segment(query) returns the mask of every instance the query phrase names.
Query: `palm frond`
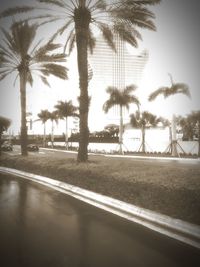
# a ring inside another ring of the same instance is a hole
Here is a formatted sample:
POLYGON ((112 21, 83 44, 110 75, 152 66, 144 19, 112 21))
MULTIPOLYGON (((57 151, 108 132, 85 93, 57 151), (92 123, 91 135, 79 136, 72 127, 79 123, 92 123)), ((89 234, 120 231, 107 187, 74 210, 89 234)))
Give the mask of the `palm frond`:
POLYGON ((141 19, 136 19, 134 20, 134 24, 138 27, 151 30, 156 31, 156 27, 153 21, 151 20, 143 20, 140 18, 141 19))
POLYGON ((107 93, 110 94, 116 93, 114 92, 118 90, 117 87, 113 86, 112 86, 108 86, 106 90, 107 93))
POLYGON ((132 127, 136 128, 140 128, 141 127, 140 122, 137 117, 138 116, 134 114, 130 114, 129 118, 130 116, 130 123, 132 127))
POLYGON ((115 104, 112 100, 111 101, 110 99, 106 101, 103 105, 103 109, 106 114, 115 104))
POLYGON ((162 117, 159 117, 159 121, 162 123, 163 127, 169 127, 170 125, 170 121, 169 120, 162 117))
POLYGON ((74 34, 72 34, 70 40, 69 39, 68 51, 68 55, 70 55, 75 45, 76 37, 76 35, 74 34))
POLYGON ((40 60, 38 59, 44 55, 46 55, 51 52, 55 50, 56 49, 61 47, 61 44, 57 44, 50 42, 49 42, 44 45, 40 47, 35 51, 34 56, 35 59, 40 60))
POLYGON ((66 62, 66 55, 62 53, 56 53, 58 54, 54 54, 48 55, 44 54, 38 57, 39 56, 35 57, 33 55, 33 62, 36 63, 54 63, 52 62, 56 63, 61 62, 59 63, 64 62, 66 62))
MULTIPOLYGON (((74 33, 75 35, 74 30, 73 28, 68 35, 68 37, 65 43, 63 51, 65 52, 69 43, 70 42, 72 42, 70 40, 72 39, 73 41, 74 37, 74 33)), ((70 55, 69 52, 68 50, 68 55, 70 55)))
POLYGON ((8 58, 10 61, 14 62, 19 63, 20 59, 19 55, 18 55, 17 51, 15 51, 13 50, 11 45, 8 43, 9 42, 3 39, 2 41, 4 42, 4 45, 1 45, 0 43, 0 50, 3 55, 4 53, 4 57, 8 58))
POLYGON ((113 33, 109 27, 110 26, 103 24, 105 23, 97 23, 98 27, 102 33, 104 38, 109 46, 110 46, 112 50, 116 51, 116 47, 113 39, 113 33))
POLYGON ((51 63, 52 64, 48 63, 50 64, 42 64, 41 68, 40 69, 40 70, 43 74, 45 76, 53 75, 64 80, 68 79, 67 71, 66 67, 59 65, 51 63))
POLYGON ((53 42, 55 38, 59 35, 62 35, 65 30, 67 30, 70 25, 73 21, 71 18, 70 20, 57 30, 50 39, 49 43, 50 42, 53 42))
MULTIPOLYGON (((130 96, 129 99, 129 103, 133 103, 137 105, 137 106, 139 110, 140 102, 139 100, 138 97, 134 96, 130 96)), ((129 107, 126 108, 129 109, 129 107)))
POLYGON ((40 76, 40 77, 43 83, 49 87, 50 87, 50 85, 46 77, 41 75, 40 76))
POLYGON ((114 31, 118 33, 120 38, 122 39, 122 41, 126 42, 135 47, 139 46, 138 45, 137 39, 136 38, 133 32, 132 31, 132 27, 130 25, 122 23, 116 23, 118 24, 114 25, 114 31))
POLYGON ((35 7, 27 6, 19 6, 21 7, 16 6, 18 7, 9 8, 0 13, 0 18, 2 18, 12 16, 20 13, 24 13, 32 11, 36 8, 35 7))
POLYGON ((33 79, 32 75, 30 71, 28 71, 27 74, 27 81, 30 85, 32 88, 33 83, 33 79))
POLYGON ((171 92, 169 91, 167 95, 166 94, 166 98, 168 96, 170 96, 170 94, 175 94, 180 93, 185 95, 189 97, 191 97, 191 96, 188 85, 183 83, 175 83, 171 88, 171 92))
POLYGON ((61 8, 65 7, 65 5, 62 1, 58 0, 36 0, 41 3, 50 4, 60 7, 63 7, 61 8))
POLYGON ((150 20, 155 18, 155 17, 154 13, 153 13, 145 7, 138 5, 139 6, 135 5, 131 8, 127 8, 127 6, 124 6, 120 8, 113 8, 111 11, 111 15, 117 18, 117 20, 123 22, 123 24, 128 23, 132 25, 133 26, 142 27, 140 28, 145 28, 156 31, 156 28, 152 20, 150 20))
POLYGON ((160 0, 127 0, 123 1, 124 4, 130 7, 134 6, 135 5, 153 5, 158 4, 162 1, 160 0))
POLYGON ((19 54, 19 50, 15 43, 13 39, 14 39, 12 35, 10 34, 12 33, 7 32, 5 29, 1 28, 4 38, 2 38, 2 40, 6 46, 5 48, 5 46, 3 47, 1 46, 2 49, 4 49, 4 51, 7 50, 8 54, 17 54, 15 55, 19 54))
POLYGON ((0 74, 0 81, 1 81, 15 71, 16 70, 12 69, 7 71, 3 74, 0 74))
POLYGON ((50 112, 47 110, 41 110, 41 112, 36 115, 40 118, 38 119, 41 120, 43 124, 50 118, 50 112))
POLYGON ((167 90, 169 90, 169 88, 167 87, 161 87, 149 95, 148 100, 151 101, 155 100, 159 95, 165 95, 167 90))
POLYGON ((90 10, 94 10, 98 9, 103 11, 106 10, 107 6, 107 3, 106 2, 102 0, 97 0, 99 1, 94 2, 96 1, 89 1, 88 5, 87 6, 90 10))
POLYGON ((57 109, 59 117, 63 119, 63 118, 70 117, 78 114, 77 113, 78 108, 72 104, 72 103, 71 99, 70 101, 58 101, 58 104, 54 106, 57 109))
POLYGON ((133 84, 126 86, 124 90, 124 93, 129 94, 133 92, 137 89, 137 86, 133 84))
POLYGON ((118 18, 122 20, 127 20, 134 24, 135 19, 143 19, 145 20, 149 18, 155 18, 155 17, 154 13, 150 11, 150 10, 143 6, 135 6, 131 8, 127 8, 127 6, 124 6, 120 8, 115 8, 111 10, 111 14, 112 14, 118 18))
POLYGON ((88 40, 88 45, 91 55, 93 53, 93 49, 94 49, 96 43, 96 39, 93 34, 91 30, 92 29, 89 29, 88 40))
POLYGON ((30 25, 26 22, 15 22, 14 24, 13 22, 11 29, 13 40, 13 47, 17 47, 14 49, 17 49, 18 53, 23 57, 27 55, 30 48, 36 35, 36 31, 39 25, 35 24, 30 25))

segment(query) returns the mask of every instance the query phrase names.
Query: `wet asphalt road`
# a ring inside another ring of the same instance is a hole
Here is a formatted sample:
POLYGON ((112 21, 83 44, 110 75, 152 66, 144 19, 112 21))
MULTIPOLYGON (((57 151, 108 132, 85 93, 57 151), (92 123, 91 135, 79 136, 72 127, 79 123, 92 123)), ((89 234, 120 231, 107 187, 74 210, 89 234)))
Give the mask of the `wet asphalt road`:
POLYGON ((10 176, 0 174, 0 267, 76 267, 124 267, 157 266, 164 267, 185 266, 190 267, 200 266, 200 250, 191 247, 182 243, 163 236, 136 224, 130 222, 91 206, 64 194, 33 182, 10 176))

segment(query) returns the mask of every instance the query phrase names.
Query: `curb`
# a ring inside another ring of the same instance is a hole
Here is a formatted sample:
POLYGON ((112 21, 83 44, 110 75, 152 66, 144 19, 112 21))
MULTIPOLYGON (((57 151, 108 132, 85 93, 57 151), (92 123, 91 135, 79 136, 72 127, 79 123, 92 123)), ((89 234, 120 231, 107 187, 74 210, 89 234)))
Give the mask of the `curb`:
POLYGON ((129 220, 144 226, 150 229, 175 239, 183 242, 192 246, 200 249, 200 226, 196 225, 177 219, 172 218, 168 216, 157 213, 150 210, 144 209, 128 203, 109 197, 75 186, 56 180, 38 175, 33 174, 26 172, 4 167, 0 167, 0 173, 10 174, 36 182, 47 186, 61 192, 76 198, 80 200, 102 209, 129 220))

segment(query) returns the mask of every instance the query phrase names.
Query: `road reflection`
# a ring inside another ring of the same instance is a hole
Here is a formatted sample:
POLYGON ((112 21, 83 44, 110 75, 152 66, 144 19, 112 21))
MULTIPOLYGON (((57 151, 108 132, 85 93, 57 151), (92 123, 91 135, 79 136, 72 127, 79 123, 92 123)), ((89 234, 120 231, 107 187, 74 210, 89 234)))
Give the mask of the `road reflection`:
POLYGON ((85 204, 64 194, 35 183, 18 178, 0 174, 0 266, 5 267, 15 266, 26 267, 79 267, 108 267, 159 266, 166 267, 181 266, 200 266, 199 251, 181 243, 159 235, 142 227, 121 219, 118 217, 85 204))

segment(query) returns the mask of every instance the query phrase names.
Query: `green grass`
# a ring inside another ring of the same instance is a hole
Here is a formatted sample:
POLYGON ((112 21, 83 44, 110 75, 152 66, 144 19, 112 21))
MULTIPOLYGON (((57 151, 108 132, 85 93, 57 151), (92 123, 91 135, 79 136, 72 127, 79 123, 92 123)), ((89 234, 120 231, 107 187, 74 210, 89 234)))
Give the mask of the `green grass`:
POLYGON ((139 161, 135 159, 112 158, 100 156, 90 156, 88 163, 82 164, 77 164, 76 159, 76 155, 63 153, 63 156, 48 155, 33 153, 27 157, 17 156, 9 156, 5 153, 1 158, 0 165, 27 171, 49 177, 58 179, 77 186, 119 199, 138 206, 156 211, 170 216, 197 224, 200 224, 200 164, 185 164, 173 162, 169 163, 152 160, 139 161))

